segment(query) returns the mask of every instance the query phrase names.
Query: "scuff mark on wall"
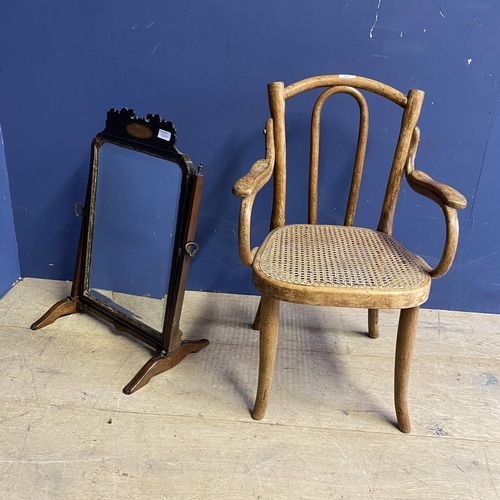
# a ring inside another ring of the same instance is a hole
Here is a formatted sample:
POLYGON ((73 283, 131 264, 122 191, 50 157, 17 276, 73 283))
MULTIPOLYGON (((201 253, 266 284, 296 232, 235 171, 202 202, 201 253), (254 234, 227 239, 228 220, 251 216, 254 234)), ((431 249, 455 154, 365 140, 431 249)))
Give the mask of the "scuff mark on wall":
POLYGON ((374 23, 373 24, 370 30, 369 35, 370 39, 374 38, 373 37, 373 32, 376 25, 378 21, 380 7, 381 5, 381 0, 378 0, 377 10, 376 10, 374 23))
POLYGON ((158 48, 161 44, 159 42, 154 48, 147 58, 144 61, 139 68, 140 71, 154 54, 158 48))
POLYGON ((443 2, 445 0, 441 0, 439 7, 439 12, 441 16, 441 17, 446 18, 446 17, 444 13, 442 8, 443 2))
MULTIPOLYGON (((493 118, 490 125, 488 135, 486 142, 485 149, 482 160, 476 185, 474 191, 474 195, 470 197, 473 201, 470 215, 470 224, 469 228, 471 231, 473 226, 474 220, 474 211, 477 203, 476 199, 480 184, 486 158, 493 128, 494 122, 495 124, 495 119, 493 118)), ((495 117, 496 115, 496 107, 495 109, 495 117)))

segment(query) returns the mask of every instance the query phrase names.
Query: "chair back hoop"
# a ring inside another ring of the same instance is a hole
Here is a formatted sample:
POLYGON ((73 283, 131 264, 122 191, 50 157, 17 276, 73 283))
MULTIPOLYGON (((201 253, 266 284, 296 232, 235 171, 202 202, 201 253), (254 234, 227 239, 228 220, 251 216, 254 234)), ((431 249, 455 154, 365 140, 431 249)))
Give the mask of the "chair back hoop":
POLYGON ((387 234, 392 234, 393 219, 403 171, 408 157, 411 139, 418 120, 425 93, 419 90, 410 90, 408 96, 385 84, 368 78, 351 75, 324 75, 305 79, 285 87, 283 82, 273 82, 267 85, 270 111, 274 126, 275 150, 274 191, 273 209, 271 219, 271 229, 285 225, 286 181, 286 148, 285 103, 287 99, 312 89, 327 87, 317 99, 313 108, 311 120, 309 178, 308 223, 317 224, 317 207, 320 122, 322 108, 328 98, 338 93, 344 93, 356 98, 360 111, 358 138, 353 173, 344 224, 348 226, 353 225, 361 182, 367 143, 369 115, 366 101, 359 89, 372 92, 388 99, 403 108, 402 122, 389 176, 379 223, 377 229, 387 234))

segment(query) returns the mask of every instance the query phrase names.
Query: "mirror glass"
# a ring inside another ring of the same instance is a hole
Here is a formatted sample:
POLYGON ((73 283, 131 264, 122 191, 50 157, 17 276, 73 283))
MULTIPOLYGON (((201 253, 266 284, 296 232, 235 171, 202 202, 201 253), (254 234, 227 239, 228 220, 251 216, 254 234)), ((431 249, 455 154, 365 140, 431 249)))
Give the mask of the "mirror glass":
POLYGON ((123 147, 106 141, 98 149, 96 186, 88 294, 158 331, 162 332, 174 247, 179 199, 182 181, 182 171, 177 163, 123 147))

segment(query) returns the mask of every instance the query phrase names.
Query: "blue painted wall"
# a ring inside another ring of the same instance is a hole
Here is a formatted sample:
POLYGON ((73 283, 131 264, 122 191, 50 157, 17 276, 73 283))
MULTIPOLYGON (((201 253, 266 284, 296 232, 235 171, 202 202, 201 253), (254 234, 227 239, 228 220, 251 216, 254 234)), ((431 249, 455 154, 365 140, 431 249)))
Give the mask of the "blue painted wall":
POLYGON ((20 271, 17 244, 13 216, 7 169, 4 151, 4 146, 1 127, 0 128, 0 298, 4 295, 20 276, 20 271))
MULTIPOLYGON (((153 0, 141 4, 130 0, 80 3, 21 0, 3 6, 0 18, 0 118, 3 122, 22 272, 26 276, 71 279, 80 221, 73 216, 73 203, 84 198, 91 137, 103 127, 107 108, 128 106, 140 113, 158 112, 178 125, 180 149, 205 166, 206 185, 197 238, 201 248, 190 269, 189 288, 253 294, 249 270, 239 264, 236 247, 238 201, 231 196, 231 186, 263 152, 263 139, 260 132, 268 114, 265 84, 276 79, 289 83, 314 74, 353 73, 378 79, 405 91, 414 87, 427 91, 421 121, 422 139, 417 165, 432 176, 461 190, 471 203, 460 215, 462 235, 456 263, 447 276, 435 282, 428 307, 500 312, 498 204, 493 186, 498 186, 498 119, 494 121, 500 63, 500 1, 431 0, 361 0, 350 2, 280 0, 181 2, 153 0)), ((326 105, 322 135, 332 140, 322 148, 320 221, 336 221, 342 218, 356 124, 355 105, 343 96, 326 105)), ((374 227, 383 196, 398 120, 398 110, 373 97, 368 157, 356 223, 374 227)), ((441 252, 444 227, 438 207, 403 187, 396 216, 395 235, 412 250, 436 264, 441 252)), ((292 99, 289 114, 290 180, 289 222, 305 220, 307 154, 301 145, 307 142, 306 124, 311 98, 292 99)), ((271 190, 266 186, 257 202, 253 221, 255 245, 264 237, 268 224, 271 190)))

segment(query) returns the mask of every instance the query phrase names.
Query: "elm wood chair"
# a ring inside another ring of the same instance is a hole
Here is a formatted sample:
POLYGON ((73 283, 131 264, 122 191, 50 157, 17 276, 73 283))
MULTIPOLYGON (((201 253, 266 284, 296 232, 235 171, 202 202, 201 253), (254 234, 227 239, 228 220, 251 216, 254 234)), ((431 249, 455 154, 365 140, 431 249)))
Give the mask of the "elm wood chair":
POLYGON ((260 354, 258 389, 252 418, 262 419, 268 404, 276 355, 279 321, 279 301, 314 305, 368 308, 368 336, 378 338, 378 309, 401 309, 396 343, 394 388, 395 406, 399 429, 406 433, 411 431, 407 400, 410 366, 417 328, 419 308, 428 298, 432 279, 441 277, 449 270, 456 252, 459 228, 456 209, 464 209, 467 201, 459 192, 430 178, 427 174, 413 168, 420 136, 417 124, 424 96, 422 90, 412 90, 406 95, 389 86, 371 79, 349 75, 324 75, 305 79, 285 87, 282 81, 268 84, 268 93, 271 116, 266 122, 266 158, 257 161, 248 173, 236 182, 232 192, 242 199, 239 220, 239 252, 242 263, 253 268, 253 283, 262 296, 253 327, 260 330, 260 354), (351 187, 343 226, 317 224, 317 208, 320 109, 327 99, 337 93, 349 94, 357 101, 360 111, 360 125, 351 187), (368 112, 366 100, 358 89, 372 92, 388 99, 402 108, 402 120, 377 230, 353 226, 366 149, 368 129, 368 112), (286 166, 285 104, 287 100, 303 92, 324 87, 312 110, 309 176, 308 224, 285 225, 286 166), (446 224, 446 237, 442 258, 434 270, 421 258, 412 254, 391 236, 395 209, 403 172, 411 189, 435 202, 442 208, 446 224), (255 196, 274 174, 274 190, 270 232, 259 248, 250 249, 251 214, 255 196))

